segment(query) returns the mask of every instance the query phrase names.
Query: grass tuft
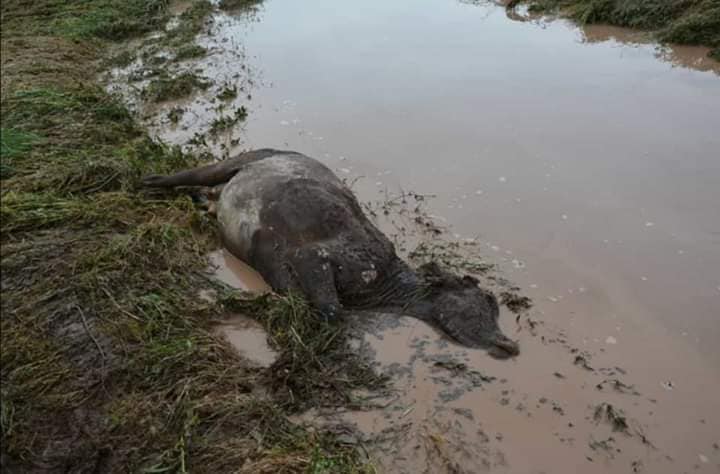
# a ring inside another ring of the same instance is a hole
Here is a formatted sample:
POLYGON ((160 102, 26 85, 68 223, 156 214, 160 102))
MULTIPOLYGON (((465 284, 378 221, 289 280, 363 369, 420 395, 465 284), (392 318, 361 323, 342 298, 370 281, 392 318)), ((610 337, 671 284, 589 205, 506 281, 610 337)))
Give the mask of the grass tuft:
POLYGON ((270 335, 271 344, 280 351, 280 356, 271 370, 265 374, 265 381, 274 392, 276 399, 285 409, 296 411, 315 406, 350 406, 356 404, 352 392, 357 388, 381 389, 386 382, 385 378, 376 374, 367 362, 350 355, 343 327, 326 321, 311 309, 306 300, 293 294, 280 298, 268 295, 251 301, 240 301, 237 310, 252 316, 262 322, 270 335))
POLYGON ((194 73, 190 72, 184 72, 176 76, 172 77, 164 73, 150 83, 144 93, 144 97, 148 100, 155 102, 164 102, 184 98, 190 95, 197 89, 206 89, 210 86, 210 82, 194 73))
POLYGON ((262 3, 262 0, 220 0, 219 7, 220 9, 229 11, 246 10, 253 8, 262 3))
POLYGON ((22 130, 0 128, 0 179, 5 179, 11 177, 15 171, 13 164, 15 159, 20 159, 31 150, 32 144, 40 139, 38 135, 21 131, 22 130))
POLYGON ((212 122, 208 132, 211 136, 219 134, 232 128, 238 123, 245 120, 247 117, 247 109, 243 106, 236 108, 235 112, 231 115, 217 117, 212 122))
POLYGON ((178 49, 174 59, 177 61, 182 61, 202 57, 207 54, 207 49, 201 46, 192 44, 184 46, 178 49))

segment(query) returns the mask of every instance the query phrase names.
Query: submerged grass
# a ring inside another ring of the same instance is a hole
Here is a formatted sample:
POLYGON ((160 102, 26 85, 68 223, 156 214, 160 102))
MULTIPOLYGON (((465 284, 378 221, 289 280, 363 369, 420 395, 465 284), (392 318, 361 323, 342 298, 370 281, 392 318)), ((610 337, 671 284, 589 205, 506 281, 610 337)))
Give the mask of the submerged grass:
POLYGON ((207 53, 207 49, 201 46, 193 44, 194 45, 187 45, 179 48, 174 59, 177 61, 181 61, 205 56, 207 53))
POLYGON ((176 76, 170 76, 164 73, 152 81, 144 92, 145 99, 154 102, 164 102, 184 98, 190 95, 197 89, 206 89, 210 86, 210 82, 194 73, 193 72, 185 71, 176 76))
MULTIPOLYGON (((106 41, 144 33, 164 23, 164 1, 42 0, 32 2, 2 1, 2 88, 0 131, 2 174, 0 210, 1 305, 0 330, 0 457, 3 472, 163 472, 360 472, 367 469, 356 449, 323 432, 311 433, 289 422, 288 415, 306 407, 352 403, 353 388, 381 386, 383 382, 366 364, 347 353, 342 330, 317 318, 301 298, 271 296, 252 301, 211 281, 204 272, 207 252, 217 246, 213 223, 197 210, 189 197, 173 193, 147 193, 138 188, 142 175, 167 172, 196 165, 196 158, 151 141, 120 102, 88 79, 97 75, 106 41), (250 367, 213 333, 211 323, 232 310, 243 310, 264 322, 282 356, 270 370, 250 367), (197 296, 201 290, 215 292, 213 302, 197 296)), ((195 29, 208 2, 198 2, 191 8, 195 29)))
POLYGON ((711 48, 710 56, 720 60, 720 3, 716 0, 529 0, 511 1, 511 5, 523 2, 530 4, 531 11, 540 12, 558 11, 569 16, 580 23, 604 23, 621 26, 656 31, 658 38, 662 41, 682 44, 703 45, 711 48))
POLYGON ((251 9, 262 3, 262 0, 220 0, 219 4, 219 8, 230 11, 235 11, 241 9, 251 9))
POLYGON ((219 134, 232 128, 238 123, 245 120, 247 117, 247 109, 243 106, 242 106, 235 109, 235 110, 231 115, 227 115, 216 117, 212 122, 208 132, 211 136, 219 134))
POLYGON ((357 357, 349 357, 344 330, 341 326, 329 324, 314 314, 307 301, 297 295, 290 294, 282 298, 266 296, 250 301, 241 301, 234 303, 237 309, 260 320, 270 333, 272 345, 281 351, 280 359, 274 364, 272 372, 266 374, 265 382, 273 391, 276 400, 285 409, 296 411, 320 405, 327 406, 348 406, 359 405, 353 397, 353 389, 359 386, 372 389, 381 389, 387 381, 384 377, 377 375, 369 365, 357 357))

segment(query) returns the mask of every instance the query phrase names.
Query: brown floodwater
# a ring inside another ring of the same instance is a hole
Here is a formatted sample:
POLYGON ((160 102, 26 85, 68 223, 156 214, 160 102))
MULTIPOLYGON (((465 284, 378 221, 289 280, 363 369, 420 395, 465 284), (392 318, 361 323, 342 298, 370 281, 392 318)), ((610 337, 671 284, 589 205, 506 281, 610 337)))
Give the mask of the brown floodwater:
MULTIPOLYGON (((261 324, 253 319, 241 314, 234 314, 224 320, 215 327, 215 332, 223 336, 240 355, 252 364, 262 367, 270 367, 277 357, 277 353, 268 344, 267 335, 261 324)), ((224 249, 220 249, 209 255, 210 266, 207 271, 218 280, 231 287, 255 294, 262 294, 272 291, 262 277, 250 266, 236 258, 224 249)))
POLYGON ((209 257, 211 267, 209 270, 218 280, 232 287, 240 289, 252 293, 261 294, 272 291, 262 277, 251 267, 234 256, 224 249, 220 249, 210 254, 209 257))
POLYGON ((243 358, 253 364, 263 367, 269 367, 274 363, 278 356, 277 352, 270 347, 267 341, 267 335, 261 324, 253 319, 243 315, 234 315, 224 320, 215 328, 216 332, 226 338, 229 343, 238 353, 243 358))
MULTIPOLYGON (((200 43, 211 48, 209 57, 180 66, 196 68, 216 83, 210 90, 185 101, 158 107, 135 104, 155 134, 167 142, 181 145, 242 104, 250 114, 243 125, 206 141, 217 156, 257 147, 291 148, 322 160, 350 182, 362 201, 373 201, 400 189, 434 195, 428 210, 460 239, 475 238, 483 255, 535 302, 529 322, 508 313, 500 316, 504 332, 520 341, 522 354, 505 363, 451 344, 422 323, 405 317, 392 324, 371 318, 364 340, 380 365, 393 372, 396 394, 380 409, 357 413, 309 414, 303 418, 314 423, 355 422, 381 470, 388 472, 643 472, 654 473, 716 472, 720 471, 720 65, 706 57, 706 48, 656 46, 645 34, 603 26, 580 28, 562 20, 527 19, 489 3, 430 0, 367 1, 363 2, 268 0, 252 15, 218 13, 200 43), (595 410, 605 402, 624 412, 628 430, 613 432, 606 419, 594 420, 595 410), (228 84, 241 92, 226 105, 214 97, 228 84), (177 125, 170 124, 164 113, 177 105, 187 110, 177 125), (435 364, 448 358, 466 364, 463 370, 449 370, 435 364), (496 379, 478 382, 478 372, 496 379)), ((215 262, 240 277, 233 284, 248 289, 262 287, 247 270, 216 256, 215 262)), ((116 85, 142 64, 112 73, 116 85)), ((133 88, 122 88, 131 100, 133 88)))

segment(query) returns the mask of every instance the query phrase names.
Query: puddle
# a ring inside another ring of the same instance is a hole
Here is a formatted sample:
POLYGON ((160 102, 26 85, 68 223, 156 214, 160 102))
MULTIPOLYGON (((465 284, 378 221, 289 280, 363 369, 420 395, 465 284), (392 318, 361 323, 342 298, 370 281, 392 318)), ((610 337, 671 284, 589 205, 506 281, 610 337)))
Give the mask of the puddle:
MULTIPOLYGON (((396 392, 384 408, 355 413, 308 413, 302 418, 317 423, 354 423, 384 472, 653 472, 718 472, 720 420, 720 323, 720 158, 720 66, 701 48, 655 46, 645 35, 601 26, 580 29, 565 21, 517 21, 496 5, 448 0, 365 1, 362 5, 326 0, 268 0, 252 16, 216 14, 209 34, 199 40, 211 53, 200 61, 167 67, 196 68, 216 82, 207 92, 177 103, 150 106, 134 103, 155 135, 168 143, 194 148, 215 120, 242 106, 248 109, 248 120, 226 133, 206 137, 207 148, 220 158, 246 148, 291 148, 322 160, 350 184, 363 202, 384 199, 386 192, 401 189, 437 196, 427 204, 436 224, 449 225, 460 240, 473 239, 481 253, 536 303, 528 316, 501 315, 503 332, 521 343, 520 357, 504 363, 448 343, 425 325, 411 318, 367 324, 364 340, 380 365, 392 373, 396 392), (622 413, 628 431, 613 431, 607 406, 622 413), (237 97, 225 103, 216 97, 228 86, 237 87, 237 97), (185 110, 175 125, 166 117, 174 106, 185 110)), ((263 288, 248 270, 218 253, 213 260, 240 273, 221 271, 228 284, 249 290, 263 288)), ((143 81, 122 85, 140 64, 111 74, 130 102, 143 81)), ((403 224, 391 223, 382 228, 393 233, 403 224)))
POLYGON ((521 325, 513 327, 511 314, 502 314, 506 333, 522 340, 522 354, 510 362, 492 360, 482 351, 465 349, 445 340, 426 324, 410 318, 381 315, 356 321, 363 346, 392 378, 395 391, 387 397, 371 400, 381 408, 358 411, 325 412, 311 411, 299 418, 304 423, 336 429, 340 426, 353 426, 356 430, 352 442, 363 442, 381 472, 401 473, 434 472, 474 473, 479 472, 575 473, 638 472, 669 473, 682 472, 684 465, 692 465, 695 472, 714 472, 697 461, 696 450, 708 451, 717 429, 715 418, 716 392, 698 393, 702 389, 693 375, 682 376, 686 401, 668 395, 667 389, 653 380, 673 371, 653 367, 650 374, 641 373, 645 368, 622 354, 606 354, 572 346, 573 336, 563 331, 542 326, 535 329, 536 338, 523 333, 529 329, 521 325), (620 421, 614 424, 605 411, 609 409, 620 421), (691 398, 696 405, 691 408, 685 405, 691 398))
MULTIPOLYGON (((267 341, 267 334, 262 325, 253 319, 240 314, 236 314, 229 317, 216 326, 215 331, 225 337, 238 354, 251 363, 261 367, 270 367, 279 355, 269 345, 267 341)), ((211 267, 209 271, 216 279, 234 288, 256 294, 262 294, 272 290, 258 273, 248 265, 233 256, 223 248, 210 254, 209 258, 211 267)))
POLYGON ((262 326, 256 321, 251 318, 241 315, 235 315, 227 319, 217 326, 216 330, 218 334, 222 334, 239 354, 248 361, 261 367, 270 367, 278 357, 278 353, 271 348, 267 342, 267 334, 262 326))
POLYGON ((261 276, 250 266, 235 257, 226 250, 222 249, 210 254, 209 259, 212 268, 210 270, 217 279, 234 288, 258 294, 262 294, 271 291, 271 289, 261 276))

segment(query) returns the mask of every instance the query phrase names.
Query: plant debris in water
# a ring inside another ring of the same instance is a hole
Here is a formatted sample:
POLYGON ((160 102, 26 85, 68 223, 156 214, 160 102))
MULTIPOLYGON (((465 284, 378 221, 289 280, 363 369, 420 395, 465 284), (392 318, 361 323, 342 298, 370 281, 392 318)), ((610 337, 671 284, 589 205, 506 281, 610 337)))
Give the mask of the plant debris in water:
POLYGON ((245 120, 247 116, 247 109, 243 106, 237 108, 232 115, 216 117, 212 122, 208 133, 212 136, 219 134, 232 128, 239 122, 245 120))
POLYGON ((250 9, 262 3, 262 0, 221 0, 219 4, 219 9, 231 11, 242 9, 250 9))
POLYGON ((200 89, 203 90, 208 88, 211 84, 207 79, 203 78, 192 72, 186 71, 175 76, 171 76, 165 73, 161 73, 159 77, 152 80, 143 94, 146 100, 154 102, 164 102, 184 98, 189 96, 196 90, 200 89))
POLYGON ((602 403, 595 408, 593 417, 596 422, 605 421, 611 424, 613 432, 621 432, 628 433, 628 426, 626 418, 622 412, 609 403, 602 403))
POLYGON ((272 389, 276 399, 284 408, 295 411, 320 406, 354 406, 353 390, 357 388, 378 389, 385 387, 386 378, 375 373, 369 362, 351 355, 351 350, 346 343, 345 327, 328 323, 310 307, 305 299, 293 294, 280 298, 268 294, 252 300, 237 300, 235 310, 252 316, 262 322, 268 331, 271 345, 281 352, 279 358, 265 374, 264 383, 272 389))
MULTIPOLYGON (((166 24, 166 1, 33 1, 2 1, 2 96, 0 107, 2 186, 0 237, 1 298, 0 339, 0 458, 4 472, 30 472, 46 466, 48 472, 358 472, 368 468, 355 447, 344 445, 331 432, 309 432, 289 422, 289 414, 303 407, 347 403, 354 387, 377 387, 384 381, 345 349, 343 331, 314 317, 303 300, 294 296, 250 300, 211 281, 205 273, 207 253, 218 245, 213 223, 197 210, 189 197, 172 192, 142 192, 138 185, 145 174, 170 172, 198 165, 196 158, 151 141, 120 102, 91 81, 109 40, 130 38, 166 24), (246 364, 213 330, 212 323, 241 306, 265 324, 282 357, 269 371, 246 364), (197 297, 201 290, 216 291, 216 302, 197 297)), ((195 2, 186 19, 195 26, 177 28, 195 32, 209 3, 195 2)))
POLYGON ((616 392, 626 394, 631 394, 637 396, 641 395, 640 394, 633 385, 628 385, 624 383, 617 379, 606 379, 596 385, 597 390, 603 390, 606 385, 611 386, 616 392))
POLYGON ((482 383, 490 383, 496 380, 496 377, 485 375, 478 371, 474 370, 470 370, 466 364, 452 360, 442 360, 434 362, 434 367, 444 369, 450 372, 453 377, 462 377, 468 379, 474 387, 478 387, 482 385, 482 383))
POLYGON ((205 56, 207 52, 206 48, 195 44, 184 46, 178 49, 174 59, 177 61, 184 61, 184 60, 197 58, 205 56))
POLYGON ((515 293, 508 291, 504 291, 499 294, 501 304, 506 306, 514 313, 520 313, 529 310, 532 306, 532 300, 528 297, 519 295, 515 293))
POLYGON ((167 116, 168 120, 172 123, 175 124, 179 123, 185 113, 185 109, 181 107, 174 107, 168 111, 167 116))
POLYGON ((221 101, 229 101, 234 99, 238 96, 238 91, 237 86, 233 85, 226 85, 220 92, 216 97, 221 101))

